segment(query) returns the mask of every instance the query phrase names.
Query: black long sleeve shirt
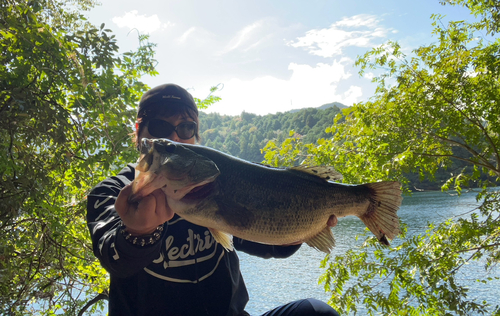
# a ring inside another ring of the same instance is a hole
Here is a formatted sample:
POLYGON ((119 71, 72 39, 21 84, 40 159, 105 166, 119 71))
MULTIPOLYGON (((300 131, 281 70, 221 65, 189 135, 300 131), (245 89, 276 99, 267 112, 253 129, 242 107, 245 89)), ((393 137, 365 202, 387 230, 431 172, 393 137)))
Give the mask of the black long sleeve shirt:
MULTIPOLYGON (((135 174, 135 165, 129 164, 119 174, 100 183, 89 193, 87 208, 87 221, 92 239, 94 252, 102 265, 110 273, 109 316, 120 315, 237 315, 243 311, 249 298, 239 267, 239 260, 235 250, 228 252, 214 240, 207 228, 195 225, 176 215, 164 225, 161 241, 141 248, 133 245, 118 232, 121 220, 114 207, 114 203, 121 189, 133 181, 135 174)), ((281 247, 261 244, 234 238, 234 248, 263 258, 285 258, 296 252, 300 246, 281 247)))

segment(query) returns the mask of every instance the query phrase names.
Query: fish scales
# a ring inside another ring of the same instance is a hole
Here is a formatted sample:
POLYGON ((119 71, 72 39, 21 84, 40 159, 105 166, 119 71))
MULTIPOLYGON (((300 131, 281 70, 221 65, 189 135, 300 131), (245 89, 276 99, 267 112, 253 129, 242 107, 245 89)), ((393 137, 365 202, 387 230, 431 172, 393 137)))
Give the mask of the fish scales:
MULTIPOLYGON (((329 217, 333 214, 339 217, 356 214, 367 202, 369 189, 338 185, 324 181, 319 181, 314 177, 306 175, 299 176, 295 173, 285 169, 264 168, 260 165, 239 161, 238 168, 234 168, 234 158, 220 155, 211 155, 211 151, 202 154, 216 163, 221 173, 218 179, 219 190, 225 193, 220 197, 217 210, 212 209, 210 213, 199 216, 204 218, 209 217, 216 219, 221 216, 232 223, 223 229, 242 238, 251 238, 256 241, 270 243, 280 242, 289 243, 307 239, 311 237, 311 227, 319 227, 324 228, 329 217), (230 200, 234 209, 241 205, 245 205, 245 210, 241 212, 235 212, 230 209, 226 212, 220 208, 222 198, 230 200), (238 222, 250 223, 250 225, 237 226, 238 222), (238 217, 238 220, 231 220, 232 217, 238 217), (224 177, 224 173, 231 176, 224 177), (247 220, 240 219, 247 216, 247 220), (307 213, 303 210, 312 210, 307 213)), ((189 216, 196 216, 198 209, 193 209, 189 216)))
POLYGON ((175 169, 175 179, 183 179, 182 184, 167 180, 163 188, 170 207, 181 216, 196 224, 208 227, 216 239, 227 246, 226 233, 245 239, 263 243, 278 245, 305 242, 318 249, 328 253, 334 245, 333 235, 327 224, 330 216, 334 215, 338 218, 353 215, 359 217, 378 238, 382 243, 386 244, 399 233, 399 222, 396 213, 401 201, 401 191, 397 182, 386 182, 358 185, 348 185, 331 182, 325 179, 335 178, 330 169, 320 176, 322 169, 306 168, 275 168, 245 161, 204 146, 180 144, 167 140, 143 140, 146 155, 157 155, 160 159, 142 158, 151 161, 164 161, 151 170, 144 166, 142 173, 164 174, 167 179, 175 169), (190 193, 191 187, 201 187, 200 191, 190 193), (186 192, 181 196, 177 191, 186 192), (185 176, 181 176, 183 167, 185 176), (182 160, 182 165, 175 163, 182 160), (186 178, 195 179, 189 182, 186 178))

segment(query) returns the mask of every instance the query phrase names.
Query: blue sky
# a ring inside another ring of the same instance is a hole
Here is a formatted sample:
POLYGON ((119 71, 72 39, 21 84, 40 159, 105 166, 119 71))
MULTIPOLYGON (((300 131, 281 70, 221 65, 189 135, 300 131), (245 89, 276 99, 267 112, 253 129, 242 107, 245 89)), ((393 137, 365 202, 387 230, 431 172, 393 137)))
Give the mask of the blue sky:
POLYGON ((217 93, 223 100, 206 111, 230 115, 238 115, 243 111, 262 115, 307 107, 315 107, 332 102, 340 102, 346 105, 368 100, 373 94, 375 87, 371 80, 372 75, 369 71, 361 78, 354 64, 357 56, 390 40, 399 41, 404 51, 408 52, 421 45, 433 42, 430 16, 434 13, 446 14, 446 19, 470 19, 468 11, 460 7, 442 6, 438 0, 404 1, 335 0, 281 1, 246 0, 197 1, 185 0, 102 0, 100 5, 87 14, 90 21, 97 25, 106 22, 106 28, 112 29, 123 52, 134 49, 138 45, 137 31, 150 35, 150 41, 157 44, 156 54, 158 77, 144 77, 143 81, 152 87, 169 82, 176 83, 186 88, 196 97, 203 99, 208 95, 210 86, 220 85, 224 88, 217 93))

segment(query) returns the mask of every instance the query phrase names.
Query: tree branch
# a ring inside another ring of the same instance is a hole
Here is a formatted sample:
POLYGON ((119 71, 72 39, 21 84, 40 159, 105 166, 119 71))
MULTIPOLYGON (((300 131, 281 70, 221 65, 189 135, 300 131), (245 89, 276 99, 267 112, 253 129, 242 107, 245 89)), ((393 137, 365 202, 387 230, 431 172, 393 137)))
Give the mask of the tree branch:
POLYGON ((109 302, 109 297, 107 293, 101 293, 99 294, 88 302, 78 313, 78 316, 82 316, 84 312, 94 304, 101 300, 108 300, 109 302))

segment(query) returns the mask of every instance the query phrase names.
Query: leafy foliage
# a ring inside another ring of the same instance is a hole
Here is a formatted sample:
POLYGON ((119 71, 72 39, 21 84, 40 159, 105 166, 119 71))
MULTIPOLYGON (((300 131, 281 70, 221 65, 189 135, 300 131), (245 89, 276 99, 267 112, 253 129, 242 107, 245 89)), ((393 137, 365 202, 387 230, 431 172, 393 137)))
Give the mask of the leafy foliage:
MULTIPOLYGON (((332 295, 330 303, 342 313, 356 312, 362 307, 370 315, 473 315, 493 313, 500 314, 498 302, 478 302, 468 296, 467 288, 459 283, 456 276, 465 264, 472 262, 484 264, 486 272, 497 267, 500 257, 500 193, 487 191, 488 186, 497 185, 500 177, 500 125, 499 38, 480 38, 482 29, 495 35, 497 18, 470 23, 465 21, 453 22, 446 26, 441 25, 440 16, 434 16, 434 32, 438 42, 414 50, 411 56, 405 55, 398 43, 392 42, 368 52, 357 60, 361 75, 367 68, 378 73, 374 80, 378 85, 375 96, 368 102, 356 104, 337 116, 335 124, 327 130, 333 134, 332 138, 319 140, 315 146, 301 144, 300 139, 292 138, 279 145, 268 143, 265 161, 277 165, 289 165, 290 161, 298 159, 306 164, 325 164, 335 166, 344 176, 344 182, 359 183, 395 179, 401 181, 407 190, 411 189, 408 174, 417 173, 421 179, 435 180, 437 171, 447 167, 448 173, 442 186, 443 190, 455 189, 459 194, 464 187, 477 186, 484 188, 477 198, 483 203, 479 210, 471 210, 469 218, 451 219, 444 223, 431 225, 425 234, 407 237, 403 234, 401 244, 391 249, 382 248, 373 238, 368 238, 363 245, 333 259, 327 257, 323 263, 326 270, 321 280, 332 295), (387 285, 385 290, 378 290, 379 283, 387 285)), ((469 4, 476 16, 497 17, 497 3, 489 1, 449 1, 455 4, 469 4)), ((485 278, 479 281, 489 285, 499 281, 485 278)))
POLYGON ((93 6, 93 1, 73 1, 70 6, 64 1, 50 0, 28 1, 16 1, 6 0, 0 6, 0 44, 2 52, 0 56, 0 173, 2 177, 0 184, 0 270, 0 314, 18 315, 36 312, 42 314, 64 313, 72 316, 84 303, 86 294, 107 291, 107 276, 93 255, 85 221, 85 197, 90 188, 117 167, 137 157, 129 136, 135 115, 134 106, 147 87, 138 80, 142 74, 155 75, 154 45, 149 43, 146 36, 139 36, 139 50, 119 55, 115 37, 103 24, 98 28, 86 22, 80 12, 93 6))
POLYGON ((497 1, 493 0, 441 0, 440 3, 444 5, 446 4, 453 5, 459 5, 467 7, 476 18, 480 18, 480 21, 473 24, 476 29, 483 29, 487 31, 487 33, 492 35, 500 31, 500 5, 497 1))
POLYGON ((435 33, 439 39, 438 43, 416 49, 414 57, 408 58, 402 53, 398 44, 392 42, 385 46, 371 50, 357 61, 362 73, 367 68, 388 68, 387 72, 374 79, 379 84, 374 101, 359 104, 345 111, 345 124, 338 124, 332 127, 332 132, 336 134, 331 147, 342 146, 337 152, 336 163, 345 164, 348 160, 350 168, 367 167, 380 178, 389 177, 401 177, 403 172, 416 171, 422 176, 433 177, 439 167, 451 165, 453 160, 459 160, 471 167, 453 171, 444 188, 453 187, 458 190, 469 181, 478 180, 481 172, 496 177, 500 176, 500 148, 499 121, 500 109, 497 105, 499 101, 498 61, 499 41, 489 42, 476 38, 470 25, 464 22, 453 22, 445 29, 435 22, 435 33), (460 150, 466 155, 459 155, 460 150))
MULTIPOLYGON (((499 229, 500 201, 497 194, 488 194, 478 213, 474 209, 469 219, 449 220, 436 226, 431 225, 425 234, 408 237, 403 234, 403 241, 396 247, 390 249, 380 245, 375 238, 369 237, 361 247, 347 251, 343 256, 337 256, 331 262, 327 256, 321 266, 327 269, 320 281, 325 284, 325 289, 332 294, 330 302, 344 312, 357 311, 360 305, 364 305, 371 315, 378 313, 385 315, 466 315, 491 314, 492 310, 485 300, 477 302, 471 297, 467 284, 462 284, 459 280, 460 269, 475 261, 485 262, 484 277, 469 282, 491 283, 492 290, 499 281, 488 276, 487 269, 493 269, 500 258, 498 248, 500 244, 499 229), (494 248, 486 260, 482 260, 485 253, 494 248)), ((488 302, 494 305, 498 313, 498 302, 488 302)))

